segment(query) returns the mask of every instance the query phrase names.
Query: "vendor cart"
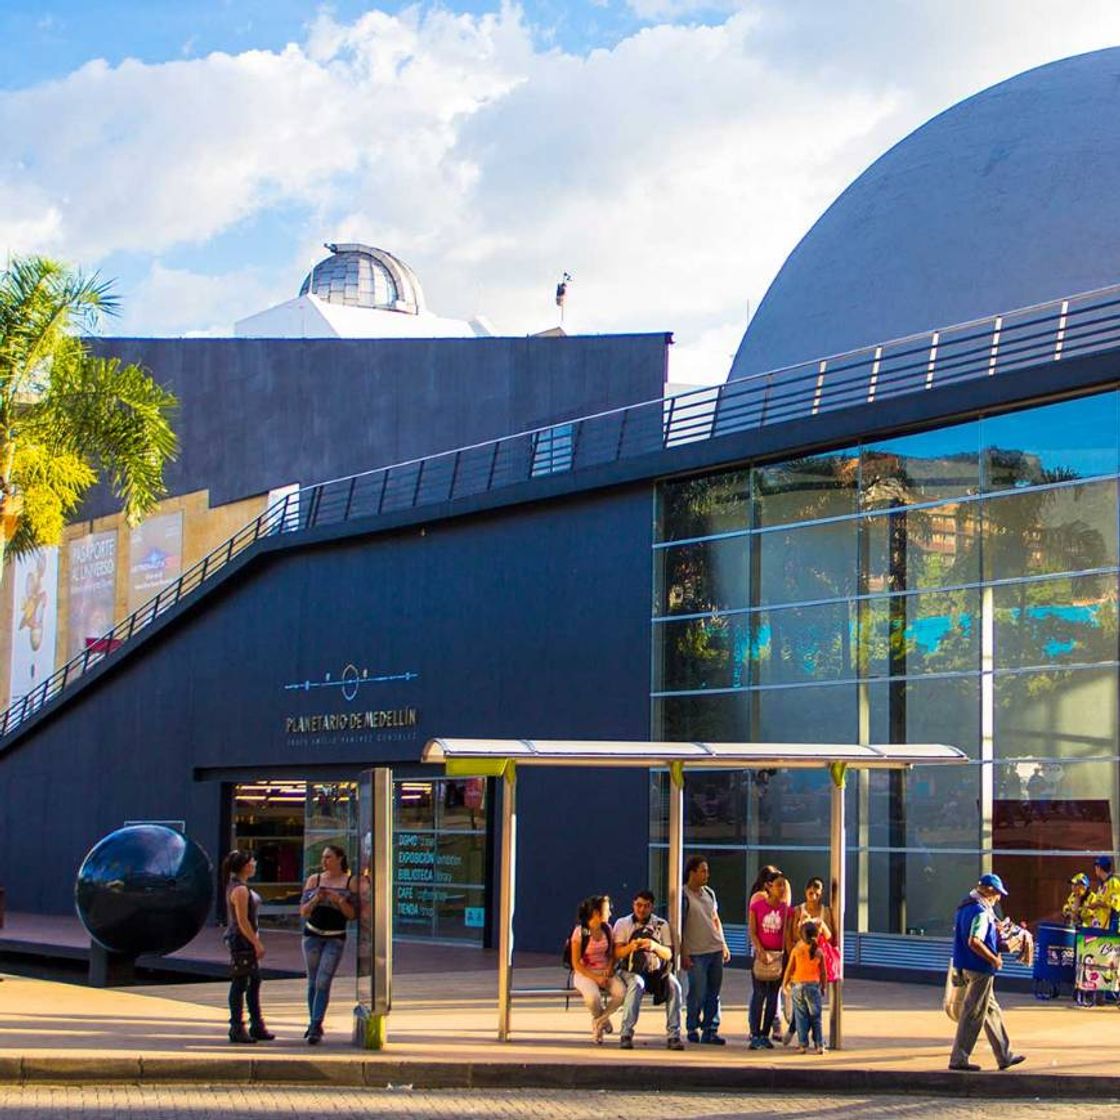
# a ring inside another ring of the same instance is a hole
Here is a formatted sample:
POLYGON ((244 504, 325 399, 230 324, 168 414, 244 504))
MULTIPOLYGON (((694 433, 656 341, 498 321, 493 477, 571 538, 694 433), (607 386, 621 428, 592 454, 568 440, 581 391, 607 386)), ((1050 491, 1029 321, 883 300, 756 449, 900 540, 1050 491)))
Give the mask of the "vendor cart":
POLYGON ((1076 967, 1076 931, 1075 927, 1052 923, 1042 923, 1038 926, 1035 957, 1032 971, 1035 999, 1048 1000, 1057 998, 1065 992, 1071 992, 1075 989, 1076 967))

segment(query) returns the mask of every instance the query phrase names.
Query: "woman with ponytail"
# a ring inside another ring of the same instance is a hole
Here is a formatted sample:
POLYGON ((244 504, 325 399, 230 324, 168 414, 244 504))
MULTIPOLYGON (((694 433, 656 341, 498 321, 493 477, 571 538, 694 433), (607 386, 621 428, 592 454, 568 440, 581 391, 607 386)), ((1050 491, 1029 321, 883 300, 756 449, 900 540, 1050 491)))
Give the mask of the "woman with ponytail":
POLYGON ((783 980, 783 989, 792 988, 792 1000, 799 1045, 798 1053, 806 1053, 811 1030, 816 1054, 824 1054, 821 1008, 821 998, 827 979, 824 957, 819 944, 820 929, 816 922, 808 920, 800 925, 800 939, 791 952, 783 980))
POLYGON ((568 955, 573 972, 572 983, 580 993, 591 1016, 593 1042, 601 1044, 605 1033, 611 1033, 610 1015, 622 1004, 627 989, 615 972, 613 933, 610 925, 611 901, 607 895, 588 896, 579 906, 577 924, 570 937, 568 955))
POLYGON ((304 918, 303 949, 308 981, 307 995, 309 1012, 309 1025, 304 1035, 309 1045, 318 1045, 323 1037, 323 1022, 329 1001, 332 982, 344 952, 348 922, 356 916, 357 902, 356 884, 349 870, 347 855, 341 847, 329 844, 322 849, 321 871, 308 877, 301 899, 300 914, 304 918))
POLYGON ((251 851, 233 850, 223 862, 221 871, 226 893, 227 931, 224 938, 231 953, 231 984, 229 994, 230 1023, 229 1038, 231 1043, 248 1044, 275 1039, 264 1023, 260 1006, 260 990, 261 980, 259 963, 266 953, 257 931, 261 897, 248 886, 248 880, 256 873, 256 861, 251 851), (246 1030, 242 1013, 247 1002, 251 1026, 246 1030))

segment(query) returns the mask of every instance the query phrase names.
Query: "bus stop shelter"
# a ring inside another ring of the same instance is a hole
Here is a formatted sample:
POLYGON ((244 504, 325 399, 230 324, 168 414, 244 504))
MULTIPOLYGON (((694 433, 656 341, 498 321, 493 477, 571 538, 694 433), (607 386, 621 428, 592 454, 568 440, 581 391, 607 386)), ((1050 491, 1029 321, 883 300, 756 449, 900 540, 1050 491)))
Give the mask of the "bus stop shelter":
MULTIPOLYGON (((517 775, 519 768, 541 766, 580 768, 625 767, 668 770, 670 778, 668 837, 668 915, 676 945, 680 945, 684 834, 684 790, 688 771, 703 769, 825 769, 831 777, 830 864, 830 901, 843 955, 846 833, 844 788, 847 771, 865 769, 908 769, 914 766, 958 764, 968 761, 962 750, 944 744, 831 744, 452 739, 433 738, 424 746, 423 762, 442 764, 448 777, 491 776, 503 781, 498 929, 499 947, 498 1040, 509 1040, 512 1000, 518 993, 513 987, 513 925, 517 859, 517 775)), ((830 1044, 835 1050, 843 1047, 843 979, 833 986, 830 1008, 830 1044)))

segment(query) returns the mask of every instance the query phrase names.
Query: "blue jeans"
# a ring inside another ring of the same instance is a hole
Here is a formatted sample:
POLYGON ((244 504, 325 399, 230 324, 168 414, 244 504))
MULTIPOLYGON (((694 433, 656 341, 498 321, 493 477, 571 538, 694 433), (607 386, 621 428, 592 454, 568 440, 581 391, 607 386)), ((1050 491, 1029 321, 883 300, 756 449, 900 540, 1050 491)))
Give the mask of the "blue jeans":
POLYGON ((687 995, 686 1027, 689 1033, 700 1031, 706 1037, 717 1035, 720 1022, 720 996, 724 966, 722 950, 691 956, 692 965, 688 973, 689 981, 687 995))
POLYGON ((330 938, 313 935, 305 935, 302 944, 308 982, 307 993, 310 1023, 321 1027, 329 1001, 332 981, 341 961, 345 946, 345 937, 330 938))
POLYGON ((792 984, 792 997, 795 1022, 800 1046, 807 1046, 811 1028, 814 1045, 823 1047, 822 1014, 822 996, 820 984, 812 982, 792 984))
MULTIPOLYGON (((620 1037, 629 1038, 633 1036, 640 1009, 642 998, 646 990, 645 979, 637 974, 623 971, 619 974, 626 986, 620 1037)), ((681 998, 681 984, 675 975, 669 974, 666 979, 667 997, 665 1004, 666 1016, 666 1032, 669 1038, 679 1038, 680 1032, 681 998)))

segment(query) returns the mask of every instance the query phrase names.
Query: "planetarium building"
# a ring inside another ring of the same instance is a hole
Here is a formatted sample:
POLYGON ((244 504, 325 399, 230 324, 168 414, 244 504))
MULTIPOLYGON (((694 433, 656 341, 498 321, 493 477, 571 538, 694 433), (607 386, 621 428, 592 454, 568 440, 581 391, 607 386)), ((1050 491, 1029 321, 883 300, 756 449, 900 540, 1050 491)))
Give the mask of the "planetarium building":
MULTIPOLYGON (((255 844, 278 918, 325 837, 352 839, 354 782, 366 767, 391 764, 396 779, 397 933, 486 943, 492 939, 497 845, 494 779, 435 775, 419 761, 428 737, 954 744, 969 756, 963 767, 860 774, 847 782, 847 959, 853 968, 907 970, 936 964, 961 890, 990 868, 1010 883, 1016 916, 1035 922, 1059 911, 1070 875, 1118 846, 1120 360, 1120 49, 1077 57, 1018 76, 946 111, 887 152, 842 194, 791 253, 746 332, 725 386, 666 399, 666 335, 515 339, 457 336, 270 337, 255 327, 230 340, 104 340, 98 345, 145 364, 182 396, 184 454, 171 489, 211 518, 235 504, 248 530, 183 549, 182 568, 136 611, 118 600, 113 632, 60 649, 57 671, 17 693, 0 724, 0 877, 13 910, 49 913, 67 908, 67 876, 98 836, 127 819, 176 820, 208 849, 255 844), (27 877, 45 856, 58 874, 27 877)), ((517 945, 551 950, 581 895, 664 887, 668 776, 630 771, 540 771, 521 777, 517 945)), ((708 856, 731 939, 741 947, 747 889, 761 863, 777 863, 796 883, 828 871, 828 773, 776 770, 687 776, 685 846, 708 856)), ((383 316, 412 313, 392 271, 365 270, 383 316)), ((74 540, 110 530, 108 504, 93 508, 74 540)), ((325 268, 298 299, 329 302, 333 268, 325 268)))

